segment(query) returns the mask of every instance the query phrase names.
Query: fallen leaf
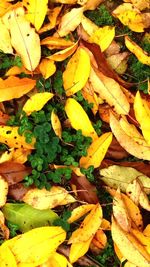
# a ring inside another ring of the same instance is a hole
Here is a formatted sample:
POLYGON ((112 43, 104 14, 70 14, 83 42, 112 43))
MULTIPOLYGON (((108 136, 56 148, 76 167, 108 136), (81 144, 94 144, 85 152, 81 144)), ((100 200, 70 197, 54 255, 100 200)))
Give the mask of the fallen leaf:
POLYGON ((92 238, 98 229, 101 223, 102 219, 102 209, 99 203, 95 205, 90 212, 85 218, 78 229, 73 232, 68 242, 68 244, 74 244, 82 242, 85 242, 92 238))
POLYGON ((106 50, 109 46, 113 40, 115 36, 115 27, 107 26, 103 26, 105 27, 101 27, 92 34, 89 39, 90 42, 98 44, 100 47, 102 52, 106 50))
POLYGON ((136 7, 140 10, 145 10, 143 9, 149 8, 149 0, 124 0, 124 2, 130 2, 136 7))
POLYGON ((78 189, 78 198, 83 201, 85 201, 91 204, 95 204, 99 202, 96 191, 96 187, 88 181, 88 180, 84 175, 80 176, 77 176, 73 171, 72 173, 71 184, 77 185, 76 186, 77 191, 78 189))
MULTIPOLYGON (((60 254, 56 252, 54 252, 48 260, 49 261, 47 261, 43 264, 39 266, 42 267, 46 267, 48 266, 53 267, 57 267, 55 266, 60 267, 67 267, 67 266, 69 267, 68 262, 66 257, 61 254, 60 254)), ((71 265, 69 266, 71 267, 71 265)))
MULTIPOLYGON (((128 154, 120 145, 118 141, 117 141, 115 137, 113 137, 112 141, 107 151, 105 158, 108 158, 118 160, 127 158, 128 154)), ((112 164, 110 165, 116 165, 114 164, 116 163, 112 164)), ((120 165, 120 162, 119 163, 120 165)))
POLYGON ((46 58, 44 58, 39 65, 39 69, 41 73, 44 78, 44 79, 48 79, 50 77, 55 73, 56 69, 56 67, 54 61, 46 58))
POLYGON ((61 38, 52 36, 48 36, 50 37, 47 37, 41 41, 41 45, 46 45, 50 50, 55 49, 64 49, 69 47, 73 45, 74 43, 70 40, 66 40, 65 38, 61 38))
POLYGON ((97 113, 99 105, 98 98, 92 86, 88 81, 84 87, 81 92, 85 100, 87 100, 89 104, 92 103, 93 105, 93 107, 91 109, 94 115, 97 113))
POLYGON ((90 36, 94 35, 95 32, 99 30, 99 28, 95 23, 85 16, 83 14, 82 18, 81 23, 84 30, 88 35, 87 37, 89 38, 87 38, 89 41, 90 36))
POLYGON ((49 59, 51 59, 51 60, 60 62, 64 60, 70 56, 74 53, 78 46, 78 41, 71 46, 67 48, 55 53, 50 56, 46 57, 49 59))
POLYGON ((48 5, 48 0, 45 0, 41 2, 40 0, 23 0, 23 5, 27 10, 26 16, 27 20, 28 20, 34 25, 36 30, 38 31, 41 27, 44 21, 48 8, 47 3, 48 5))
POLYGON ((107 100, 106 101, 109 105, 114 107, 115 111, 119 114, 128 114, 130 107, 130 106, 127 99, 120 86, 115 80, 106 76, 101 72, 100 72, 99 72, 95 67, 91 68, 91 73, 89 79, 96 93, 97 92, 103 100, 107 100))
POLYGON ((3 22, 1 18, 0 19, 0 29, 1 33, 0 44, 0 50, 4 52, 4 53, 8 53, 13 54, 13 50, 11 44, 11 40, 9 32, 7 28, 3 22))
POLYGON ((26 203, 37 209, 42 210, 48 209, 56 207, 60 205, 64 205, 75 202, 76 200, 70 195, 68 191, 67 191, 63 188, 59 186, 52 186, 50 190, 43 189, 39 189, 35 188, 36 189, 30 189, 25 195, 22 200, 26 203), (67 195, 69 195, 70 196, 69 201, 67 201, 67 195))
POLYGON ((2 176, 0 174, 0 207, 4 206, 7 200, 8 188, 8 184, 2 176))
POLYGON ((79 7, 81 8, 74 8, 70 10, 72 11, 67 12, 61 19, 58 30, 57 29, 57 34, 61 37, 65 36, 76 29, 76 27, 80 24, 82 17, 84 9, 84 7, 79 7))
POLYGON ((9 248, 3 244, 3 245, 0 246, 0 257, 1 265, 5 267, 5 266, 10 267, 17 267, 17 263, 15 257, 9 248))
POLYGON ((70 121, 72 127, 77 130, 81 130, 83 135, 86 136, 90 136, 93 140, 98 138, 98 137, 93 127, 91 122, 88 117, 88 116, 82 107, 76 100, 72 98, 68 98, 66 102, 65 109, 65 111, 70 121), (79 119, 80 117, 80 121, 79 119))
POLYGON ((108 57, 107 56, 107 61, 110 65, 112 68, 113 69, 119 74, 124 74, 128 66, 127 63, 128 58, 129 54, 128 52, 121 52, 123 53, 114 54, 108 57))
POLYGON ((7 11, 8 8, 11 7, 11 3, 10 2, 5 0, 1 0, 0 13, 0 17, 4 15, 7 11))
POLYGON ((122 192, 126 192, 126 189, 129 183, 130 183, 135 179, 138 177, 138 178, 141 182, 143 184, 144 190, 148 195, 150 192, 150 181, 149 177, 140 172, 135 169, 131 167, 127 167, 121 166, 113 165, 106 168, 100 170, 100 175, 104 177, 100 178, 108 185, 113 188, 116 189, 119 187, 120 188, 122 192))
POLYGON ((15 98, 19 98, 26 94, 33 89, 36 83, 33 79, 27 78, 23 78, 21 79, 17 77, 11 76, 4 80, 0 78, 0 102, 11 100, 15 98))
POLYGON ((144 245, 144 246, 149 254, 150 254, 150 237, 145 235, 143 231, 143 233, 135 229, 132 229, 131 231, 133 235, 137 238, 142 245, 144 245))
POLYGON ((26 188, 28 187, 25 187, 23 183, 15 183, 17 184, 10 185, 9 188, 8 195, 15 200, 17 200, 21 201, 23 197, 28 191, 30 188, 31 187, 26 188))
POLYGON ((93 204, 85 204, 87 205, 82 205, 74 209, 73 210, 71 213, 71 215, 68 220, 68 223, 72 223, 80 218, 90 211, 91 211, 92 207, 93 209, 95 205, 93 204))
POLYGON ((12 153, 12 161, 18 163, 22 164, 25 163, 28 159, 28 155, 32 154, 31 153, 31 150, 29 149, 19 148, 17 148, 13 150, 12 153))
POLYGON ((71 58, 68 63, 66 69, 63 73, 63 83, 65 91, 67 96, 73 95, 84 87, 88 79, 90 72, 90 58, 86 50, 81 47, 79 47, 75 53, 71 58), (84 68, 83 69, 83 64, 86 67, 84 68))
POLYGON ((143 99, 142 98, 139 92, 139 90, 136 94, 134 104, 134 108, 135 116, 137 120, 140 124, 143 135, 147 143, 150 145, 150 109, 146 101, 143 99))
POLYGON ((28 232, 9 240, 5 242, 4 246, 10 249, 11 251, 15 256, 16 262, 19 263, 26 264, 24 263, 30 264, 34 264, 34 266, 40 265, 40 264, 44 263, 57 248, 65 239, 66 238, 66 234, 64 230, 60 227, 46 226, 44 227, 36 228, 29 231, 28 232))
POLYGON ((52 110, 51 115, 51 121, 52 127, 57 137, 58 136, 61 140, 62 134, 62 130, 61 123, 57 115, 54 111, 55 110, 52 110))
POLYGON ((143 20, 142 15, 138 9, 133 5, 129 3, 123 3, 123 4, 119 6, 114 10, 113 11, 112 15, 119 19, 124 25, 130 27, 128 28, 135 32, 144 32, 145 25, 143 20))
POLYGON ((106 248, 107 242, 107 237, 105 233, 104 234, 103 230, 99 229, 96 233, 92 240, 92 241, 90 245, 90 249, 92 252, 93 253, 97 255, 99 255, 100 252, 106 248))
POLYGON ((69 257, 70 262, 72 263, 76 262, 79 258, 86 254, 86 253, 88 250, 93 237, 89 238, 88 240, 84 242, 79 241, 81 242, 71 244, 70 252, 69 257))
POLYGON ((87 168, 90 166, 94 166, 94 168, 96 168, 100 166, 101 162, 105 156, 106 153, 110 144, 112 141, 112 134, 109 132, 100 136, 98 139, 94 140, 87 150, 87 156, 83 157, 81 157, 79 163, 80 163, 80 167, 87 168))
POLYGON ((84 10, 94 10, 104 1, 102 0, 88 0, 84 8, 84 10))
POLYGON ((26 143, 25 138, 22 134, 22 136, 18 134, 18 127, 16 126, 2 126, 4 125, 0 126, 0 142, 5 144, 9 146, 9 147, 16 148, 33 149, 34 149, 35 138, 32 139, 32 143, 26 143))
POLYGON ((115 220, 115 219, 112 218, 112 224, 111 228, 112 236, 113 240, 119 248, 123 256, 132 263, 138 266, 143 267, 148 267, 150 263, 150 256, 145 249, 144 246, 142 246, 132 234, 125 232, 121 229, 115 220))
POLYGON ((148 56, 148 54, 140 47, 133 41, 127 36, 125 38, 125 43, 126 47, 130 50, 129 51, 133 53, 142 64, 150 65, 150 56, 148 56))
POLYGON ((34 228, 45 226, 50 226, 57 218, 58 220, 58 216, 56 213, 49 209, 41 211, 42 210, 35 209, 32 207, 24 203, 6 203, 2 210, 6 219, 7 220, 13 224, 14 224, 18 225, 19 231, 21 231, 23 233, 28 231, 34 228))
MULTIPOLYGON (((8 23, 11 36, 11 43, 13 47, 16 51, 21 57, 24 67, 31 71, 33 71, 38 65, 40 60, 41 54, 40 40, 38 35, 35 31, 34 28, 31 28, 30 24, 26 19, 24 15, 24 9, 20 7, 20 8, 11 11, 5 14, 6 18, 8 19, 8 23)), ((5 21, 4 19, 4 23, 6 23, 5 21)))
POLYGON ((8 183, 10 185, 11 185, 15 184, 21 181, 25 178, 25 176, 29 175, 31 172, 31 168, 19 163, 14 163, 16 162, 8 161, 10 162, 5 162, 0 164, 0 175, 2 175, 8 183))
POLYGON ((120 144, 127 152, 136 157, 141 159, 150 160, 150 148, 148 144, 146 145, 148 146, 142 145, 140 144, 135 141, 134 138, 131 137, 127 135, 121 127, 119 122, 111 112, 110 114, 110 126, 112 130, 113 133, 120 144))
POLYGON ((43 92, 41 93, 36 93, 33 95, 28 99, 23 107, 23 111, 25 111, 28 116, 32 113, 32 112, 41 110, 46 103, 54 96, 54 94, 47 92, 43 92))

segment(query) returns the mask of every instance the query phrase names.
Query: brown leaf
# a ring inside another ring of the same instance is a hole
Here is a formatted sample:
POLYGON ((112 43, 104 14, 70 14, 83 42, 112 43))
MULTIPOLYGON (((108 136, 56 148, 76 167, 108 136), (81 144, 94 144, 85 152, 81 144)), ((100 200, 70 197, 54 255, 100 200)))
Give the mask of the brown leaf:
POLYGON ((23 185, 22 183, 17 183, 19 184, 14 184, 9 187, 8 195, 14 199, 15 200, 22 200, 22 199, 26 193, 27 193, 30 188, 29 186, 28 188, 23 185))
POLYGON ((115 137, 114 136, 110 146, 109 147, 107 152, 105 158, 118 159, 116 160, 121 159, 122 159, 126 158, 129 154, 125 151, 123 147, 121 147, 119 143, 115 137))
POLYGON ((78 194, 78 198, 83 201, 85 201, 92 204, 95 204, 99 202, 96 192, 96 187, 90 183, 84 175, 82 176, 77 176, 73 171, 72 173, 72 178, 70 182, 72 184, 76 185, 76 189, 78 190, 82 190, 84 191, 79 191, 78 194))
POLYGON ((121 79, 116 73, 116 72, 112 70, 112 69, 107 62, 107 61, 104 55, 101 51, 99 46, 95 44, 91 44, 86 42, 82 40, 82 44, 90 50, 93 54, 97 63, 99 71, 100 71, 105 75, 109 77, 114 79, 115 80, 121 85, 127 88, 129 88, 134 85, 131 83, 129 83, 121 79))
POLYGON ((26 166, 22 164, 9 161, 10 162, 5 162, 0 164, 0 175, 2 175, 8 183, 10 185, 16 184, 17 183, 23 180, 25 176, 30 174, 31 172, 31 168, 26 166))
POLYGON ((0 113, 0 125, 6 125, 6 122, 9 120, 10 116, 6 114, 4 114, 1 110, 0 113))

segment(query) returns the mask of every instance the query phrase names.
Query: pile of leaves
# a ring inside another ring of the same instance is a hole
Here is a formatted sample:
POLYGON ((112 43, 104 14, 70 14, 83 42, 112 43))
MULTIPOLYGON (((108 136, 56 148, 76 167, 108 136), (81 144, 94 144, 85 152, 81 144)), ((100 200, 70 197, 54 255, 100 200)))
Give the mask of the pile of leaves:
POLYGON ((150 267, 150 222, 149 218, 150 206, 149 198, 150 192, 150 90, 150 32, 150 0, 134 0, 114 1, 92 0, 24 0, 20 1, 2 0, 0 4, 0 70, 0 176, 0 266, 9 267, 42 267, 101 266, 150 267))

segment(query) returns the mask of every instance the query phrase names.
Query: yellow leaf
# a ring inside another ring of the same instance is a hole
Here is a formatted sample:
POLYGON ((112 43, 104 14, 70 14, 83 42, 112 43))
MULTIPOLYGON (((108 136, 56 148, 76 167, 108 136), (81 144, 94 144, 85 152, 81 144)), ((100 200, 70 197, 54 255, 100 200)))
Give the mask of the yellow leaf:
POLYGON ((52 186, 50 190, 43 189, 39 189, 35 188, 36 189, 31 189, 24 195, 23 200, 26 203, 37 209, 44 210, 42 209, 47 209, 57 207, 55 206, 63 205, 75 202, 76 200, 63 188, 59 186, 52 186))
POLYGON ((94 206, 91 211, 85 218, 78 229, 73 232, 68 242, 68 244, 75 243, 85 242, 92 238, 100 226, 102 221, 102 209, 99 203, 95 205, 94 206))
POLYGON ((87 156, 83 157, 85 156, 81 157, 79 164, 80 162, 80 167, 87 168, 92 165, 96 168, 100 166, 101 162, 105 156, 106 152, 107 152, 108 148, 112 141, 112 134, 111 131, 100 136, 98 139, 94 140, 87 150, 87 156))
POLYGON ((2 79, 0 79, 0 102, 11 100, 15 98, 19 98, 26 94, 33 89, 36 83, 33 79, 25 78, 23 78, 21 79, 17 77, 11 76, 4 80, 2 79))
POLYGON ((126 46, 130 51, 131 52, 135 55, 142 64, 150 65, 150 56, 148 56, 148 54, 140 47, 127 36, 125 38, 125 44, 126 46))
POLYGON ((75 53, 69 61, 67 65, 66 69, 63 74, 63 81, 65 92, 66 90, 66 95, 69 96, 74 94, 80 90, 84 87, 88 79, 90 72, 90 58, 87 52, 81 47, 79 47, 75 53), (83 65, 85 66, 83 69, 83 65))
MULTIPOLYGON (((10 68, 5 74, 5 76, 13 76, 23 73, 31 75, 32 73, 32 72, 25 69, 25 67, 21 66, 23 67, 14 66, 10 68)), ((36 71, 33 72, 36 73, 36 71)))
POLYGON ((127 52, 124 52, 120 53, 114 54, 108 57, 107 56, 107 61, 112 68, 113 69, 119 74, 124 74, 128 66, 127 64, 129 53, 127 52))
POLYGON ((133 229, 131 229, 132 234, 136 237, 139 241, 146 249, 149 254, 150 254, 150 237, 145 235, 145 234, 137 230, 133 229))
POLYGON ((41 265, 39 266, 42 267, 66 267, 68 266, 68 262, 65 256, 62 255, 56 252, 54 252, 50 258, 49 257, 48 261, 41 265))
POLYGON ((116 189, 119 187, 120 188, 122 192, 126 192, 126 189, 129 183, 130 183, 135 179, 138 177, 138 178, 142 183, 144 187, 144 191, 148 194, 150 194, 150 181, 149 177, 140 172, 135 169, 131 167, 127 167, 121 166, 113 165, 106 168, 104 168, 100 170, 100 175, 104 177, 100 178, 108 185, 113 188, 116 189))
POLYGON ((113 133, 120 144, 124 149, 132 155, 136 157, 141 159, 150 160, 150 147, 147 143, 147 146, 142 146, 144 145, 139 144, 131 137, 127 135, 121 127, 119 122, 111 112, 110 117, 110 126, 112 130, 113 133))
POLYGON ((77 48, 78 44, 78 40, 76 43, 69 47, 60 51, 55 53, 52 55, 48 57, 47 58, 52 60, 60 62, 64 60, 73 54, 77 48))
POLYGON ((130 2, 136 7, 140 10, 143 10, 150 7, 148 6, 150 5, 149 0, 124 0, 124 2, 130 2))
POLYGON ((83 28, 87 33, 89 36, 93 35, 95 31, 97 31, 99 28, 96 24, 89 19, 83 15, 81 23, 83 27, 83 28))
POLYGON ((41 27, 44 21, 48 8, 47 3, 48 5, 48 0, 41 0, 43 1, 37 0, 23 0, 23 5, 27 10, 26 18, 34 25, 36 30, 38 31, 41 27))
POLYGON ((10 247, 5 246, 5 243, 3 243, 0 247, 0 263, 2 267, 17 267, 17 263, 15 257, 9 248, 10 247))
POLYGON ((134 108, 135 116, 141 127, 142 132, 145 139, 150 146, 150 109, 147 103, 147 102, 142 99, 140 94, 139 91, 136 94, 134 104, 134 108))
POLYGON ((23 107, 23 111, 25 111, 28 116, 32 113, 32 112, 41 110, 46 103, 55 95, 53 94, 48 92, 44 92, 42 93, 36 93, 33 95, 28 99, 23 107))
POLYGON ((77 130, 81 130, 83 135, 86 136, 90 136, 93 140, 98 138, 98 137, 86 113, 82 107, 76 100, 72 98, 68 98, 66 102, 65 109, 67 115, 73 128, 77 130))
POLYGON ((112 14, 121 21, 124 25, 129 27, 132 31, 139 32, 143 32, 145 27, 142 15, 138 9, 131 4, 129 3, 125 3, 119 6, 114 10, 112 14))
POLYGON ((12 126, 14 127, 9 126, 5 126, 1 125, 0 128, 0 142, 5 144, 9 146, 9 147, 16 148, 33 149, 34 149, 34 146, 35 140, 33 137, 31 144, 26 143, 25 138, 22 134, 22 136, 18 134, 18 127, 12 126))
POLYGON ((61 37, 65 36, 76 29, 76 27, 80 24, 82 17, 84 9, 84 7, 79 7, 81 8, 76 8, 70 9, 72 10, 68 12, 63 16, 59 25, 59 27, 57 31, 57 34, 61 37))
POLYGON ((46 226, 44 227, 36 228, 29 231, 19 236, 19 238, 14 240, 14 242, 12 238, 12 242, 6 241, 5 244, 12 252, 15 256, 17 263, 25 264, 35 264, 35 266, 37 266, 45 262, 50 256, 65 239, 66 238, 66 234, 64 230, 60 227, 46 226))
POLYGON ((28 155, 31 154, 31 150, 29 149, 19 148, 17 148, 13 150, 12 153, 12 161, 23 164, 24 163, 28 160, 28 155))
POLYGON ((51 117, 51 121, 52 127, 57 137, 58 136, 61 140, 62 133, 62 129, 60 121, 57 115, 54 111, 55 110, 52 110, 51 117))
POLYGON ((5 53, 13 54, 13 50, 11 44, 11 40, 9 32, 7 28, 3 22, 1 18, 0 19, 0 30, 1 34, 0 43, 0 50, 4 52, 5 53))
POLYGON ((114 107, 115 111, 119 114, 128 114, 130 107, 129 103, 125 95, 122 90, 121 86, 113 79, 106 76, 95 68, 91 68, 90 81, 94 89, 94 91, 98 93, 103 100, 107 100, 106 101, 109 105, 114 107))
POLYGON ((90 42, 98 44, 100 47, 102 52, 106 50, 109 46, 113 40, 115 36, 115 27, 107 26, 103 26, 105 27, 102 27, 97 30, 93 33, 89 39, 90 42))
POLYGON ((88 103, 92 103, 93 105, 93 107, 91 109, 94 115, 97 113, 99 106, 98 98, 92 86, 88 81, 84 87, 81 92, 84 98, 84 99, 88 101, 88 103))
POLYGON ((39 65, 39 69, 42 74, 42 77, 43 75, 44 79, 47 79, 55 73, 56 69, 56 68, 55 64, 53 60, 47 59, 44 58, 39 65))
POLYGON ((93 204, 85 204, 87 205, 83 205, 76 208, 71 212, 71 215, 68 220, 68 223, 72 223, 77 220, 81 217, 85 215, 87 213, 93 208, 96 206, 93 204))
POLYGON ((72 263, 76 262, 79 258, 85 255, 88 250, 93 237, 89 238, 87 241, 83 242, 75 243, 71 244, 70 252, 69 257, 71 263, 72 263))
POLYGON ((2 176, 0 174, 0 207, 4 206, 7 200, 8 188, 8 183, 4 180, 2 176))
POLYGON ((131 222, 130 215, 129 217, 128 211, 124 202, 122 198, 122 196, 119 190, 120 189, 118 189, 115 194, 114 198, 113 199, 113 214, 118 224, 124 231, 129 232, 131 228, 131 222))
POLYGON ((83 10, 94 10, 104 1, 102 0, 88 0, 85 6, 85 9, 83 10))
POLYGON ((39 33, 40 34, 44 32, 48 31, 54 28, 58 22, 59 20, 58 21, 58 16, 62 8, 62 6, 58 6, 52 9, 49 9, 48 14, 49 23, 46 24, 38 31, 39 33))
POLYGON ((35 31, 30 25, 30 24, 26 19, 24 15, 24 9, 20 7, 19 9, 13 10, 5 14, 6 18, 5 24, 8 18, 8 24, 11 36, 11 43, 13 47, 20 56, 22 60, 24 67, 31 71, 33 71, 38 65, 40 60, 41 54, 40 40, 38 35, 35 31))
POLYGON ((113 241, 115 242, 123 256, 129 261, 134 264, 141 267, 149 267, 150 265, 150 256, 145 249, 144 246, 142 246, 132 234, 128 233, 123 231, 116 222, 115 219, 112 218, 112 224, 111 229, 113 241))
POLYGON ((2 16, 6 13, 8 8, 11 7, 11 3, 8 2, 10 1, 2 0, 1 0, 0 5, 0 18, 2 16))
POLYGON ((50 37, 47 37, 41 41, 41 45, 46 45, 49 49, 53 50, 51 49, 64 49, 73 45, 74 43, 70 40, 66 40, 65 38, 61 38, 52 36, 48 36, 50 37))

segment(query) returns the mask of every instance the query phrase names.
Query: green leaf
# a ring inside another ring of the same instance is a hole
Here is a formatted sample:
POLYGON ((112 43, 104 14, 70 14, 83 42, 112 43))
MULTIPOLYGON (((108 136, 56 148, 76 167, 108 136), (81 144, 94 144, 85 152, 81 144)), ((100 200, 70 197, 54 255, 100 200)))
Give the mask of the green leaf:
POLYGON ((23 233, 30 230, 31 229, 38 227, 50 225, 52 225, 54 221, 55 220, 59 218, 57 214, 51 210, 50 209, 46 210, 41 210, 35 209, 28 205, 29 204, 20 203, 14 204, 16 203, 7 203, 3 208, 2 210, 7 221, 12 222, 10 223, 17 224, 18 226, 20 231, 23 233))

